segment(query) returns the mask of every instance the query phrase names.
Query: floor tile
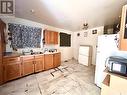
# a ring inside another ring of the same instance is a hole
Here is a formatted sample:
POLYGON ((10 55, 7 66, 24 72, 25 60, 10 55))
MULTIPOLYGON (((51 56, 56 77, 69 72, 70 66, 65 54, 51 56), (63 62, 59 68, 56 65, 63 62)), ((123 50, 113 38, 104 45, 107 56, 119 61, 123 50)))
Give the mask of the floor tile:
POLYGON ((99 88, 94 84, 94 80, 95 68, 96 67, 92 66, 89 67, 78 64, 78 62, 74 60, 70 60, 70 61, 62 63, 63 64, 59 67, 63 72, 58 71, 53 73, 54 74, 54 78, 50 73, 55 70, 53 69, 46 71, 31 75, 15 80, 7 83, 1 86, 0 87, 0 95, 100 95, 100 88, 99 88), (65 69, 63 68, 68 67, 65 69))

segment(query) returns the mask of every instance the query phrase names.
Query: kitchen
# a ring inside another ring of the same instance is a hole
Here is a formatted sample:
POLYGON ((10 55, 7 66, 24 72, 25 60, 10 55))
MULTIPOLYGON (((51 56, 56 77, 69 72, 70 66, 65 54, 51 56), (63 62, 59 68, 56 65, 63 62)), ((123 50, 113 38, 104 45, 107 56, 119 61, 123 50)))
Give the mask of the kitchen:
MULTIPOLYGON (((77 21, 75 19, 75 25, 71 27, 72 22, 68 19, 65 19, 67 17, 65 15, 57 18, 54 22, 51 18, 47 19, 47 15, 50 14, 50 15, 56 12, 55 5, 58 7, 57 3, 61 4, 62 1, 55 3, 55 2, 50 4, 48 1, 31 1, 31 8, 28 8, 28 1, 25 2, 20 0, 16 2, 16 16, 8 17, 4 17, 0 16, 0 50, 1 53, 0 58, 0 86, 0 95, 10 95, 8 94, 17 95, 78 95, 127 95, 126 88, 126 84, 127 84, 125 75, 120 75, 113 72, 109 72, 109 67, 110 60, 114 60, 112 58, 111 56, 119 56, 127 59, 127 54, 126 27, 126 12, 127 6, 125 5, 126 1, 119 4, 120 2, 110 3, 110 4, 115 6, 119 5, 119 16, 122 12, 122 16, 118 18, 118 22, 116 28, 109 26, 113 29, 108 28, 106 31, 105 29, 107 28, 104 24, 99 24, 99 20, 97 25, 90 22, 84 21, 82 26, 82 20, 79 26, 77 21), (45 10, 45 14, 38 14, 40 9, 39 8, 35 8, 34 3, 39 7, 45 10), (60 26, 58 23, 66 23, 66 24, 60 26), (48 10, 52 10, 52 12, 47 14, 48 10), (46 11, 46 6, 51 6, 47 9, 46 11), (24 9, 21 8, 24 3, 24 9), (106 62, 107 57, 112 59, 107 59, 107 65, 106 62), (63 22, 60 20, 64 18, 63 22), (95 27, 91 27, 92 24, 95 27), (24 13, 27 11, 29 13, 24 13), (70 30, 72 28, 75 30, 70 30), (57 23, 55 22, 60 21, 57 23)), ((80 9, 80 5, 85 2, 81 0, 81 2, 73 3, 77 5, 76 11, 80 9)), ((110 20, 107 16, 109 22, 111 20, 116 12, 112 11, 113 15, 110 20)), ((85 13, 83 9, 82 11, 78 11, 79 13, 81 12, 85 13)), ((115 69, 121 68, 117 65, 115 69)), ((72 5, 68 3, 66 7, 72 5)), ((62 10, 62 6, 58 6, 61 8, 61 12, 62 10)), ((58 9, 58 14, 60 15, 58 9)), ((126 70, 124 72, 126 75, 126 70)), ((63 9, 66 9, 65 6, 63 9)), ((97 6, 100 8, 101 6, 97 6)), ((119 63, 121 62, 119 59, 119 63)), ((101 3, 104 4, 104 2, 101 3)), ((91 21, 91 19, 88 20, 91 21)))

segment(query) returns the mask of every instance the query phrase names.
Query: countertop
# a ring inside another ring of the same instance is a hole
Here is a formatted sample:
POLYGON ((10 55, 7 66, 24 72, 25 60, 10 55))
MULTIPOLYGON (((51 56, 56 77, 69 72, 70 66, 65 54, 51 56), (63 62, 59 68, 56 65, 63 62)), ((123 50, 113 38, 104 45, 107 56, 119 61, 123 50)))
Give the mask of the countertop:
POLYGON ((108 71, 108 68, 107 68, 103 71, 106 73, 110 75, 114 76, 125 79, 127 80, 127 77, 125 76, 119 75, 121 74, 112 73, 108 71))
POLYGON ((34 55, 29 54, 25 54, 25 55, 18 53, 6 53, 4 54, 4 58, 11 57, 17 57, 30 56, 43 55, 48 54, 52 54, 61 53, 59 52, 44 52, 46 53, 38 54, 40 53, 36 54, 32 54, 34 55))
POLYGON ((9 52, 10 53, 4 53, 4 58, 11 57, 20 57, 21 54, 17 53, 13 53, 9 52))

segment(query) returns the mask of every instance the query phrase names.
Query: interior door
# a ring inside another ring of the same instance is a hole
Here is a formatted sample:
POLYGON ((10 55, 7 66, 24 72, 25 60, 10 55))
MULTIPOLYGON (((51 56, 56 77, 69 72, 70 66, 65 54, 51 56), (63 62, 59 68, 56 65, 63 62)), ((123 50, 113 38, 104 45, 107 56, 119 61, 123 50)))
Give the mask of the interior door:
POLYGON ((2 65, 2 41, 1 37, 2 39, 1 34, 2 30, 1 23, 0 24, 0 84, 2 84, 3 80, 3 75, 2 74, 3 70, 2 65))
POLYGON ((6 45, 4 39, 4 32, 6 28, 6 24, 0 19, 0 84, 4 83, 3 82, 3 66, 2 61, 3 57, 2 59, 3 53, 6 49, 6 45))

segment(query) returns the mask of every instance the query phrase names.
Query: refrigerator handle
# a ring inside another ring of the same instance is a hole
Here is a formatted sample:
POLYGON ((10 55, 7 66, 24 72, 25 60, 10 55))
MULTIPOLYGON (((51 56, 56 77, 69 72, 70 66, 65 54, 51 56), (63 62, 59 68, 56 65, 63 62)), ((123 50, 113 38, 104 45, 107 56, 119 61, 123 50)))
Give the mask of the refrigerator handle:
POLYGON ((107 67, 107 62, 109 58, 110 57, 106 58, 105 63, 105 67, 107 67))

